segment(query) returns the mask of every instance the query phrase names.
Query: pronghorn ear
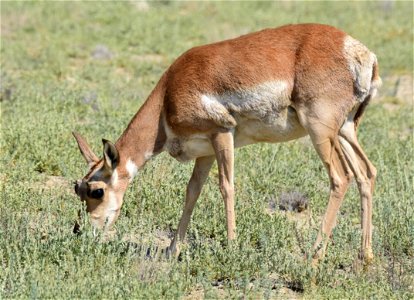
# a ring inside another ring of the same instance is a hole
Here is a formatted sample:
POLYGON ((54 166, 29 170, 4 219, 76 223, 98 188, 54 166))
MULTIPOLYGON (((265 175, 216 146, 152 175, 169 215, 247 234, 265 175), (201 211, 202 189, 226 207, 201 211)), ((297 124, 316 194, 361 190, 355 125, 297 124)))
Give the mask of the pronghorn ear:
POLYGON ((104 158, 105 166, 110 170, 114 170, 116 167, 119 161, 119 155, 118 151, 113 143, 105 139, 102 139, 103 144, 104 148, 104 158))
POLYGON ((79 134, 75 132, 72 132, 72 133, 76 140, 79 148, 83 157, 84 157, 86 161, 90 167, 96 163, 99 159, 98 158, 91 149, 90 147, 84 138, 79 134))

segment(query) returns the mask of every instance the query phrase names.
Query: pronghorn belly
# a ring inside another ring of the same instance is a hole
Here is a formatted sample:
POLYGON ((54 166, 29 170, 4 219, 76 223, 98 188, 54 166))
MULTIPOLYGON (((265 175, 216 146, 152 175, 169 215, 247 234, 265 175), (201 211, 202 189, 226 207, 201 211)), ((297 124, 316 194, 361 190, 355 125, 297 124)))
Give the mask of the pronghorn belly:
MULTIPOLYGON (((278 112, 278 118, 274 118, 272 124, 256 118, 248 118, 235 115, 238 124, 232 131, 234 138, 234 144, 236 148, 261 142, 275 143, 287 141, 299 138, 307 134, 304 128, 300 124, 294 109, 288 107, 278 112)), ((184 137, 170 136, 167 142, 167 150, 173 157, 182 162, 192 160, 199 157, 214 155, 214 150, 208 135, 204 134, 195 134, 188 137, 184 137)))
POLYGON ((205 135, 193 135, 183 141, 182 146, 182 153, 183 151, 181 158, 183 160, 194 159, 198 157, 200 157, 209 156, 214 154, 214 150, 211 143, 210 139, 205 135))
POLYGON ((179 161, 184 162, 192 160, 199 157, 209 156, 214 154, 214 150, 212 146, 211 142, 207 135, 199 134, 195 134, 187 137, 180 137, 173 135, 168 136, 165 146, 165 150, 173 157, 179 161))
MULTIPOLYGON (((298 138, 306 135, 306 132, 299 122, 295 109, 290 106, 291 101, 289 96, 291 92, 291 84, 287 81, 270 81, 242 90, 238 90, 217 95, 213 94, 208 94, 200 95, 200 100, 203 106, 203 110, 207 119, 216 123, 217 127, 226 127, 231 130, 234 136, 234 143, 235 147, 239 147, 260 142, 268 142, 273 143, 286 141, 298 138)), ((165 122, 166 128, 167 140, 166 147, 169 153, 179 161, 185 161, 204 156, 214 155, 214 150, 208 136, 204 134, 195 134, 185 137, 181 137, 175 134, 165 122)))
MULTIPOLYGON (((259 142, 269 142, 273 143, 291 140, 306 135, 304 128, 300 124, 296 112, 291 106, 292 80, 279 80, 267 81, 260 84, 243 89, 235 90, 219 94, 205 94, 200 97, 204 109, 208 116, 213 120, 228 120, 230 115, 235 121, 236 125, 234 129, 236 147, 259 142)), ((225 121, 215 122, 220 126, 225 121)))
POLYGON ((306 135, 306 131, 299 122, 296 112, 294 109, 289 106, 279 110, 276 117, 270 122, 265 122, 261 120, 253 118, 239 118, 235 133, 235 146, 239 147, 250 144, 262 142, 274 143, 283 142, 299 138, 306 135))
POLYGON ((218 126, 228 127, 221 124, 232 123, 224 120, 234 119, 237 127, 240 119, 253 119, 270 125, 280 118, 280 114, 290 103, 290 95, 292 91, 292 84, 288 81, 278 80, 269 81, 243 89, 238 89, 219 94, 204 94, 199 96, 204 110, 208 118, 216 122, 218 126))

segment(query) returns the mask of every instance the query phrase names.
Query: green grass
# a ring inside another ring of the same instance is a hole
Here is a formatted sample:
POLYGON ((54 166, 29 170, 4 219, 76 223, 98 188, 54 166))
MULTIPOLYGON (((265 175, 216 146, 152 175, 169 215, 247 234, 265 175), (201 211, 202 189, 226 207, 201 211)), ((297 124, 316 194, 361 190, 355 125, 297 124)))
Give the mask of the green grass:
POLYGON ((148 11, 140 11, 132 3, 16 2, 1 1, 1 119, 0 298, 179 298, 201 289, 206 298, 227 297, 265 298, 281 296, 284 287, 296 288, 295 297, 314 298, 412 298, 414 276, 413 107, 403 103, 390 111, 377 100, 369 107, 359 132, 360 140, 379 172, 374 201, 374 263, 367 271, 354 271, 351 266, 357 255, 360 241, 358 193, 354 185, 348 192, 325 261, 314 271, 302 257, 301 249, 309 250, 317 234, 319 218, 324 212, 328 195, 328 177, 314 151, 307 143, 297 141, 284 144, 250 146, 236 151, 236 203, 238 242, 230 247, 226 246, 223 204, 217 186, 217 170, 215 166, 198 202, 189 231, 189 242, 180 261, 166 261, 156 249, 159 241, 156 234, 174 231, 180 217, 186 183, 191 173, 192 164, 180 164, 165 154, 160 155, 139 174, 125 196, 125 202, 117 228, 117 235, 111 242, 100 242, 92 237, 89 226, 85 226, 83 236, 74 236, 71 231, 80 204, 69 183, 83 176, 87 168, 70 133, 75 130, 85 135, 97 152, 101 150, 100 138, 116 139, 154 86, 161 74, 176 57, 190 47, 231 37, 266 27, 275 27, 286 23, 317 22, 338 26, 369 46, 378 56, 382 74, 412 74, 413 10, 411 2, 395 2, 391 10, 376 2, 285 2, 281 3, 261 2, 174 3, 167 1, 151 3, 148 11), (310 196, 312 216, 310 225, 301 227, 282 212, 266 213, 269 199, 290 191, 299 191, 310 196), (96 60, 91 57, 92 50, 102 43, 113 53, 110 60, 96 60), (52 185, 50 176, 61 176, 60 184, 52 185), (146 258, 146 249, 151 247, 153 259, 146 258), (142 247, 133 248, 131 241, 142 247))

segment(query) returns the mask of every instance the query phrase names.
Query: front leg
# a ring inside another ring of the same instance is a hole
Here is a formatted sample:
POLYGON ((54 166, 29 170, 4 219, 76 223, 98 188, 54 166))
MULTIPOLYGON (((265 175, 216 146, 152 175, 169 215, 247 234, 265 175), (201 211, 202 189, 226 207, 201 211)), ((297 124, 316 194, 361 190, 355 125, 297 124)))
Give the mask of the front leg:
POLYGON ((172 255, 177 257, 180 251, 178 243, 183 241, 185 236, 192 213, 196 202, 201 192, 203 186, 207 178, 212 165, 214 161, 214 156, 205 157, 197 158, 194 166, 193 173, 189 182, 187 186, 186 197, 184 209, 179 223, 178 228, 172 241, 170 245, 169 250, 172 255))
POLYGON ((234 204, 234 142, 232 133, 228 131, 229 132, 221 132, 214 135, 212 139, 213 148, 214 148, 218 165, 219 173, 220 190, 224 200, 225 205, 227 228, 227 237, 229 241, 234 240, 236 237, 235 229, 236 231, 234 204))

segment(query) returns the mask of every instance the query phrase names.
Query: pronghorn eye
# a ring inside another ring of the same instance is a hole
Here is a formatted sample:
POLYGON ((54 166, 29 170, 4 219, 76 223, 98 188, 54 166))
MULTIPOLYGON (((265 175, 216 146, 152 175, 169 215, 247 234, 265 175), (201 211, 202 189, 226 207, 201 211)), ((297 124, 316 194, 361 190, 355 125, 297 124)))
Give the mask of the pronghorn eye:
POLYGON ((96 199, 102 198, 102 197, 104 194, 104 190, 102 189, 95 189, 97 190, 88 191, 88 197, 96 199))

